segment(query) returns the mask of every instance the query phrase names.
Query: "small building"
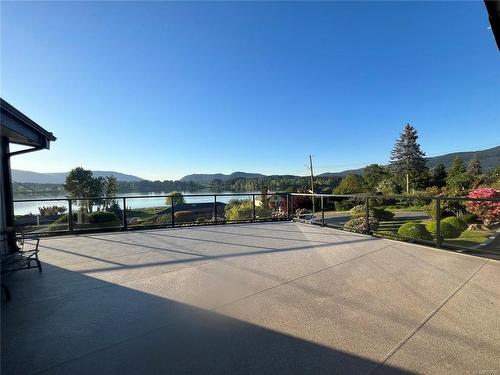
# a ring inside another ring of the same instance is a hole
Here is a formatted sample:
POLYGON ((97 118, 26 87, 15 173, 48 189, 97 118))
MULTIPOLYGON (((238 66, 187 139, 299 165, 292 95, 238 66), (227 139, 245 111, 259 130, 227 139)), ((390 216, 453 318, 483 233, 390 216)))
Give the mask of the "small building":
POLYGON ((50 148, 50 142, 56 140, 55 136, 46 130, 4 100, 0 98, 0 174, 1 178, 0 189, 0 253, 5 254, 17 251, 14 223, 15 225, 13 198, 11 170, 10 161, 11 157, 34 151, 50 148), (20 150, 11 152, 10 147, 11 143, 27 147, 20 150))

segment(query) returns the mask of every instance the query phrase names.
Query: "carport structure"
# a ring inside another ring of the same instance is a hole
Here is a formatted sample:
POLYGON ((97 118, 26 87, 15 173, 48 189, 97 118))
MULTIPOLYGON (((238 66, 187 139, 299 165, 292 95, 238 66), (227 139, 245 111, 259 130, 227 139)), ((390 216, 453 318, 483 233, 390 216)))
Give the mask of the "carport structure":
POLYGON ((44 273, 25 272, 12 275, 13 300, 2 308, 2 374, 238 374, 345 373, 419 373, 450 374, 500 372, 500 265, 498 261, 295 222, 275 222, 226 225, 54 237, 42 240, 40 256, 44 264, 44 273))

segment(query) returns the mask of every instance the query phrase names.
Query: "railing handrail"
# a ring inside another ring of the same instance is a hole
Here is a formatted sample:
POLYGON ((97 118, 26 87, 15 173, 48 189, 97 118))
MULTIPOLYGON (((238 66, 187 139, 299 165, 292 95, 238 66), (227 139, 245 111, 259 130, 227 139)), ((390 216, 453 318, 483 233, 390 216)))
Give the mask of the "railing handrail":
POLYGON ((421 200, 433 200, 437 199, 444 200, 468 200, 473 201, 496 202, 500 202, 500 198, 484 198, 462 197, 438 196, 407 196, 403 195, 395 196, 378 195, 368 194, 369 195, 361 194, 347 194, 343 195, 337 194, 322 194, 300 193, 287 193, 293 196, 298 196, 319 197, 350 198, 367 199, 365 198, 376 199, 398 199, 421 200))
MULTIPOLYGON (((294 212, 294 206, 293 197, 309 197, 313 203, 313 215, 316 200, 313 198, 321 198, 321 225, 326 226, 324 198, 335 198, 339 199, 352 198, 364 201, 365 227, 362 232, 373 235, 370 222, 370 199, 383 200, 427 200, 436 203, 436 215, 435 219, 436 225, 435 245, 439 248, 443 246, 463 250, 468 248, 443 242, 443 238, 441 234, 441 203, 448 200, 455 201, 484 202, 500 202, 500 198, 476 198, 464 196, 460 197, 439 196, 418 196, 366 194, 329 194, 307 193, 291 193, 279 191, 275 192, 208 193, 198 194, 183 194, 182 197, 198 197, 207 198, 206 202, 194 202, 190 204, 205 203, 213 203, 213 219, 205 225, 233 222, 255 222, 273 220, 284 220, 285 218, 281 216, 261 217, 256 216, 256 203, 255 198, 260 195, 271 196, 275 195, 286 196, 286 220, 291 220, 294 212), (217 205, 221 202, 216 198, 221 196, 232 197, 249 197, 252 204, 252 217, 246 218, 219 222, 217 205)), ((78 201, 89 201, 122 200, 122 221, 120 226, 111 228, 103 227, 104 230, 113 230, 117 229, 126 230, 132 229, 127 220, 127 211, 131 212, 131 208, 127 208, 126 201, 132 201, 136 199, 174 198, 179 196, 171 194, 104 197, 78 197, 50 198, 13 200, 18 203, 27 202, 40 202, 63 201, 68 202, 68 215, 72 218, 74 203, 78 201)), ((171 208, 171 223, 149 223, 142 227, 162 227, 169 226, 173 227, 186 224, 177 224, 174 212, 177 205, 165 205, 171 208)), ((51 234, 74 233, 74 220, 70 219, 68 223, 68 229, 51 233, 51 234)), ((413 238, 412 241, 429 242, 419 238, 413 238)), ((81 228, 77 231, 86 231, 87 229, 81 228)), ((191 222, 186 225, 199 225, 191 222)), ((99 230, 99 228, 90 228, 90 230, 99 230)))
MULTIPOLYGON (((463 197, 441 196, 417 196, 395 195, 388 196, 384 195, 368 194, 339 194, 299 193, 277 192, 270 192, 266 195, 277 195, 304 196, 321 198, 321 197, 344 198, 354 198, 363 199, 367 198, 374 199, 397 199, 420 200, 433 200, 437 199, 444 200, 463 200, 485 202, 500 202, 500 198, 483 198, 463 197)), ((91 200, 103 200, 124 199, 169 198, 176 197, 176 195, 168 194, 164 195, 147 195, 129 196, 101 197, 76 197, 52 198, 13 199, 13 203, 32 202, 66 201, 91 200)), ((183 194, 182 197, 206 197, 229 196, 253 196, 262 195, 261 191, 252 193, 225 193, 203 194, 183 194)))
MULTIPOLYGON (((85 200, 97 200, 128 199, 158 198, 168 198, 177 197, 177 195, 168 194, 166 195, 151 195, 129 196, 100 197, 69 197, 61 198, 19 199, 14 199, 13 202, 17 203, 27 202, 50 201, 65 201, 72 200, 70 201, 85 200)), ((182 194, 182 197, 196 197, 239 196, 257 196, 263 194, 260 192, 255 192, 253 193, 248 192, 244 193, 224 193, 202 194, 182 194)), ((265 195, 274 195, 278 194, 280 195, 291 194, 286 192, 270 192, 265 195)))

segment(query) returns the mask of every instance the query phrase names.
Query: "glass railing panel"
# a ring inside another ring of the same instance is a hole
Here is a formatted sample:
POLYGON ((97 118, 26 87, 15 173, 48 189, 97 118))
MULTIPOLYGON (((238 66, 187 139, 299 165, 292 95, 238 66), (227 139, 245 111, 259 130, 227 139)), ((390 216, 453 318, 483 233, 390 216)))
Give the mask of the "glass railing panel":
POLYGON ((269 192, 267 193, 261 193, 255 195, 256 208, 256 220, 280 220, 288 218, 288 201, 286 193, 277 193, 269 192))
POLYGON ((290 195, 290 209, 292 218, 296 220, 303 221, 311 221, 315 219, 315 216, 313 212, 313 201, 314 201, 312 197, 308 195, 290 195))
POLYGON ((361 197, 333 197, 330 199, 324 198, 325 214, 325 225, 328 226, 356 233, 366 233, 365 216, 365 199, 361 197))
POLYGON ((221 220, 229 223, 231 222, 254 221, 254 211, 255 213, 255 219, 259 220, 264 211, 264 207, 261 207, 262 201, 258 199, 257 195, 247 194, 237 194, 239 195, 223 196, 225 197, 220 196, 216 197, 218 201, 223 201, 224 208, 218 220, 221 220), (254 208, 254 201, 255 203, 255 211, 254 208))
POLYGON ((145 197, 125 197, 127 228, 148 227, 171 226, 172 219, 171 210, 172 198, 167 196, 152 196, 145 197))
POLYGON ((72 200, 72 208, 73 224, 72 226, 74 231, 96 230, 103 229, 116 229, 121 227, 123 222, 123 206, 120 199, 110 198, 101 198, 99 199, 90 199, 72 200))
POLYGON ((213 223, 217 221, 222 221, 225 205, 223 197, 211 195, 186 195, 181 198, 177 197, 174 197, 174 218, 175 226, 202 225, 213 223))
POLYGON ((453 247, 475 251, 486 251, 500 254, 500 242, 497 238, 498 219, 500 218, 500 201, 478 201, 467 199, 441 199, 441 225, 442 247, 453 247))
POLYGON ((16 233, 52 233, 66 231, 68 230, 68 201, 64 200, 37 200, 39 201, 19 202, 14 202, 14 216, 16 233))
POLYGON ((404 197, 388 198, 382 197, 370 198, 369 203, 370 229, 371 233, 377 236, 386 238, 430 244, 436 242, 435 230, 433 222, 436 214, 435 207, 435 203, 432 199, 413 197, 408 198, 404 197))

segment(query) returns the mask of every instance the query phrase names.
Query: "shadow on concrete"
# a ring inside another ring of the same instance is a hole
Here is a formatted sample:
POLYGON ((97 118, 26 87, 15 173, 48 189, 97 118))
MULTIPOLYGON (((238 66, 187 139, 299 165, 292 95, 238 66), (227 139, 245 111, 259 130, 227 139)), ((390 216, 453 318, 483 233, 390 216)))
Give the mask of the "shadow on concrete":
POLYGON ((57 273, 60 283, 64 283, 61 274, 73 278, 82 278, 80 285, 92 285, 94 278, 52 266, 41 276, 36 273, 25 273, 21 283, 12 284, 13 301, 2 305, 2 374, 165 374, 330 374, 334 373, 357 374, 373 371, 384 373, 404 374, 408 372, 339 350, 285 334, 209 311, 114 284, 98 280, 99 287, 75 291, 62 297, 46 298, 35 303, 28 300, 16 301, 16 292, 26 289, 36 292, 39 277, 50 278, 57 273))
MULTIPOLYGON (((198 253, 187 253, 193 257, 188 258, 174 259, 159 262, 157 261, 148 263, 120 266, 113 266, 101 268, 96 270, 92 269, 80 270, 80 272, 87 273, 109 271, 120 269, 142 268, 162 265, 177 264, 197 262, 201 260, 216 260, 257 255, 261 255, 310 249, 335 246, 335 243, 316 244, 279 248, 268 247, 255 245, 241 244, 231 242, 217 241, 205 239, 197 239, 175 236, 176 239, 187 239, 200 242, 214 243, 240 247, 261 249, 263 250, 251 251, 233 252, 229 253, 212 255, 206 255, 198 253)), ((186 252, 148 245, 97 237, 89 236, 87 238, 99 241, 111 242, 124 245, 135 246, 151 249, 157 251, 162 251, 186 254, 186 252)), ((379 239, 371 237, 365 238, 358 238, 354 240, 342 241, 339 245, 369 241, 379 241, 379 239)), ((148 233, 148 235, 164 237, 172 237, 172 235, 156 233, 148 233)))

